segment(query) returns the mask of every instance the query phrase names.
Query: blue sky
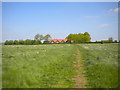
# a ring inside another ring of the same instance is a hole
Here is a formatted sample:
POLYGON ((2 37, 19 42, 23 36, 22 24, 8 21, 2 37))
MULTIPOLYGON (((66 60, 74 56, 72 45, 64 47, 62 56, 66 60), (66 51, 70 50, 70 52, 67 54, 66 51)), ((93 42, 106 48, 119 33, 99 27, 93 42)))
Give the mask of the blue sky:
POLYGON ((118 12, 118 3, 116 2, 69 2, 22 2, 3 2, 2 7, 2 15, 3 37, 3 41, 8 40, 13 40, 18 39, 16 40, 24 39, 22 40, 29 39, 34 39, 34 35, 39 34, 37 33, 42 34, 44 35, 49 34, 51 35, 53 39, 61 39, 65 38, 68 34, 73 33, 80 33, 89 32, 93 41, 100 40, 104 40, 109 38, 110 37, 114 37, 112 38, 117 39, 118 37, 118 20, 117 16, 118 12))

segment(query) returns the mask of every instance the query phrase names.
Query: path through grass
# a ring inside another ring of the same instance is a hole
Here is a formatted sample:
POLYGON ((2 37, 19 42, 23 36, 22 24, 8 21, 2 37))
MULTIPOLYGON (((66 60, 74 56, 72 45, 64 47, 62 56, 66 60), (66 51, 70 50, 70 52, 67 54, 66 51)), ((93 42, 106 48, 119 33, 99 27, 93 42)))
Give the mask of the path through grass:
POLYGON ((78 87, 85 88, 83 87, 92 88, 114 88, 118 87, 118 48, 117 44, 81 44, 77 45, 69 44, 57 44, 53 45, 11 45, 3 46, 2 49, 2 76, 3 74, 2 80, 3 80, 2 84, 3 88, 69 88, 78 87))
POLYGON ((72 79, 75 80, 75 87, 73 88, 87 88, 85 87, 86 81, 85 77, 83 73, 84 72, 83 69, 83 65, 82 58, 79 48, 78 48, 76 52, 76 62, 74 66, 76 69, 76 76, 72 79))

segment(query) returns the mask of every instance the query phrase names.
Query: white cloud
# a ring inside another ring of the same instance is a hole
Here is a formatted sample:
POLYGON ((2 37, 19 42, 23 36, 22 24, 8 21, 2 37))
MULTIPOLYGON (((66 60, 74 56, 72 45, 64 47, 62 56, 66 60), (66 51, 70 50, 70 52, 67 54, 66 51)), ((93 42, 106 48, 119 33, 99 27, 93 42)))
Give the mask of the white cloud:
POLYGON ((112 12, 116 12, 120 11, 120 8, 113 8, 115 9, 110 9, 107 11, 112 12))
POLYGON ((111 25, 109 24, 101 24, 100 26, 101 28, 105 28, 111 25))
POLYGON ((115 7, 114 12, 118 12, 120 8, 116 8, 115 7))

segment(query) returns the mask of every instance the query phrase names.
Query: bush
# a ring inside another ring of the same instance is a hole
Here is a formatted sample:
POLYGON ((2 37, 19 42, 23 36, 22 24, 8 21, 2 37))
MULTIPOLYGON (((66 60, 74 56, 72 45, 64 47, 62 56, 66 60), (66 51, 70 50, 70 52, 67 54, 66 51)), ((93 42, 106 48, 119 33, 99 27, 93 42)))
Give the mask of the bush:
POLYGON ((21 45, 24 45, 24 40, 19 40, 19 44, 21 45))
POLYGON ((9 41, 7 39, 4 44, 7 45, 9 45, 9 41))
POLYGON ((26 39, 24 44, 27 45, 32 45, 31 40, 27 39, 27 41, 26 39))
POLYGON ((43 44, 49 44, 49 41, 44 41, 43 44))
POLYGON ((14 44, 13 41, 14 40, 10 40, 8 43, 8 45, 13 45, 14 44))
POLYGON ((14 40, 14 43, 15 45, 19 45, 19 41, 18 40, 14 40))
POLYGON ((34 46, 35 45, 41 44, 41 41, 39 40, 35 40, 34 42, 34 46))

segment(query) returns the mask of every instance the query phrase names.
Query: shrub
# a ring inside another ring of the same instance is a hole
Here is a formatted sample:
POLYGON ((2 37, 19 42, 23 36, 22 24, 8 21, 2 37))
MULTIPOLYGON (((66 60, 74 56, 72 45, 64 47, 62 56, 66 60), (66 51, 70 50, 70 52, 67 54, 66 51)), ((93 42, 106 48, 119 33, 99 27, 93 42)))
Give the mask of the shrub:
POLYGON ((14 40, 14 44, 17 45, 19 44, 19 41, 18 40, 14 40))
POLYGON ((49 44, 49 41, 44 41, 43 44, 49 44))

